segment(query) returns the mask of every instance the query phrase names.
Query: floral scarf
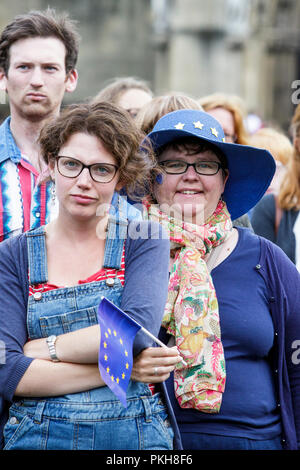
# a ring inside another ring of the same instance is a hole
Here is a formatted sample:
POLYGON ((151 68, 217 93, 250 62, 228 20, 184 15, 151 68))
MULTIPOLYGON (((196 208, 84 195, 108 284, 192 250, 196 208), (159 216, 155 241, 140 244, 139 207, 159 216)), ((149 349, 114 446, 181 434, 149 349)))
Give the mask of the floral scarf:
POLYGON ((175 219, 160 211, 157 205, 145 205, 148 217, 159 222, 170 235, 171 250, 175 255, 169 281, 168 296, 162 323, 169 333, 175 337, 175 343, 187 366, 178 363, 174 371, 174 382, 175 392, 179 405, 183 408, 194 408, 205 413, 218 413, 220 408, 226 380, 224 351, 221 341, 220 325, 217 299, 212 279, 203 258, 213 249, 225 241, 232 230, 232 223, 225 202, 219 201, 217 208, 213 214, 204 225, 199 226, 175 219))

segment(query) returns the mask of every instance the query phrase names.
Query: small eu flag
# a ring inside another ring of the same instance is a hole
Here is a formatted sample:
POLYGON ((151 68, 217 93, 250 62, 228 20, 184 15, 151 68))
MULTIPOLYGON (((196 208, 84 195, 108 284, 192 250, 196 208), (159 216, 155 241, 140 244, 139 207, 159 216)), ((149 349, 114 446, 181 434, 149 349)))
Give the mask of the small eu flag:
POLYGON ((133 356, 132 352, 134 339, 141 326, 120 309, 103 296, 98 308, 98 321, 100 325, 101 332, 101 336, 98 361, 99 368, 102 378, 106 384, 122 403, 124 407, 127 407, 126 394, 131 374, 133 363, 133 356))

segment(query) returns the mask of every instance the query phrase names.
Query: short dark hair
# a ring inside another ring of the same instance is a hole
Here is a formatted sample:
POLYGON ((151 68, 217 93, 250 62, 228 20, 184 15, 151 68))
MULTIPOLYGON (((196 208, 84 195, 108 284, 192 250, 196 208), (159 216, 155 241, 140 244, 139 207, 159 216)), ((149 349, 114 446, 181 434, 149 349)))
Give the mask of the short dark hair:
POLYGON ((63 13, 57 14, 54 9, 49 8, 44 11, 31 11, 28 13, 16 16, 11 23, 6 26, 0 37, 0 66, 7 76, 9 65, 9 53, 11 45, 20 39, 24 39, 36 37, 54 37, 60 40, 64 45, 66 49, 65 64, 67 74, 75 68, 77 61, 80 37, 75 26, 76 22, 68 17, 68 13, 63 13))
POLYGON ((151 173, 156 166, 156 162, 150 146, 140 146, 143 135, 126 111, 111 103, 104 102, 94 104, 84 103, 70 105, 64 109, 58 117, 50 121, 42 128, 39 140, 42 159, 48 164, 51 158, 57 157, 62 146, 76 133, 84 133, 92 135, 98 138, 106 149, 115 159, 120 171, 120 180, 124 186, 129 197, 138 200, 137 194, 145 194, 151 173))

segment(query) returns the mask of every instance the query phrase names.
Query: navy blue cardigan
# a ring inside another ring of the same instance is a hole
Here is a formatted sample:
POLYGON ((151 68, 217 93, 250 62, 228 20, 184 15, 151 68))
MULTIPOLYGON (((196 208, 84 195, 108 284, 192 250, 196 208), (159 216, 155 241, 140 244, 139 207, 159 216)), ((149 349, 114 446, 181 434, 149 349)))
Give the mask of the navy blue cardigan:
MULTIPOLYGON (((274 326, 274 336, 271 361, 271 366, 274 373, 274 381, 276 389, 276 398, 281 418, 282 436, 282 445, 284 449, 295 450, 300 447, 300 275, 295 266, 280 248, 268 240, 253 234, 258 238, 261 247, 259 260, 255 268, 263 278, 267 288, 269 306, 274 326)), ((166 330, 161 327, 160 336, 163 341, 167 342, 166 330)), ((239 231, 249 229, 239 228, 239 231)), ((201 432, 198 425, 198 432, 201 432)))
POLYGON ((275 329, 274 366, 276 374, 276 384, 278 396, 278 403, 281 413, 283 433, 283 448, 290 450, 300 449, 300 345, 300 303, 300 275, 296 268, 288 259, 282 250, 272 243, 260 236, 261 246, 261 257, 260 262, 256 267, 260 274, 264 278, 270 294, 269 299, 270 309, 275 329))

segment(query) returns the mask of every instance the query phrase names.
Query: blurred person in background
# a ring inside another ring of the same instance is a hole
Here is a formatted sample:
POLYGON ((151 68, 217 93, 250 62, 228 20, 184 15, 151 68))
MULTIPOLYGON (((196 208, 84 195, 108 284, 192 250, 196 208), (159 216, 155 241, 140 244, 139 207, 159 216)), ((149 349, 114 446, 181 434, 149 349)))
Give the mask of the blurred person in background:
POLYGON ((285 175, 287 166, 293 155, 293 146, 290 140, 283 132, 271 127, 263 127, 250 136, 249 141, 250 145, 255 147, 267 149, 272 155, 275 160, 276 166, 276 172, 266 193, 273 193, 278 194, 281 183, 285 175))
POLYGON ((300 220, 299 216, 300 204, 300 105, 298 105, 295 110, 291 123, 291 129, 293 141, 293 152, 286 165, 286 171, 280 187, 278 193, 272 193, 265 196, 254 208, 251 217, 252 226, 255 232, 277 244, 297 266, 300 271, 300 220))
POLYGON ((135 118, 140 108, 151 100, 153 96, 153 94, 147 83, 143 80, 132 77, 125 77, 121 78, 115 78, 91 100, 92 103, 96 103, 102 101, 107 101, 119 106, 126 110, 133 118, 135 118))
POLYGON ((141 108, 136 117, 136 123, 142 132, 147 135, 151 132, 154 126, 159 119, 166 114, 170 112, 182 109, 195 109, 202 110, 202 108, 198 101, 187 95, 182 93, 177 92, 173 92, 155 97, 141 108))
MULTIPOLYGON (((199 102, 205 111, 217 119, 223 128, 226 142, 233 143, 237 143, 241 145, 249 145, 249 136, 244 123, 244 118, 245 114, 242 100, 237 95, 230 95, 223 93, 215 93, 203 97, 199 99, 199 102)), ((234 220, 234 224, 239 226, 251 228, 251 225, 248 214, 244 214, 236 220, 234 220)))
POLYGON ((238 96, 221 93, 215 93, 203 97, 199 99, 199 102, 205 111, 207 112, 220 122, 224 131, 226 142, 235 143, 242 145, 249 145, 249 136, 244 123, 245 112, 243 102, 238 96))

